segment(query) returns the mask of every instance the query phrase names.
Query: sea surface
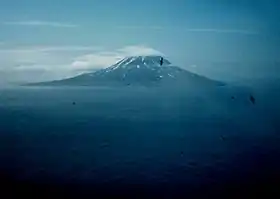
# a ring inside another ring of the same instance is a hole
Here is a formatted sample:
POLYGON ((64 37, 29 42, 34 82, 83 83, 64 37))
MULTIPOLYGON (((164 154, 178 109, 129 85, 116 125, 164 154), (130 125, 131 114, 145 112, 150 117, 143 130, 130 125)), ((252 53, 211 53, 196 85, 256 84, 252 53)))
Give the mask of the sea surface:
POLYGON ((280 97, 276 89, 260 88, 249 88, 228 85, 223 87, 202 88, 198 87, 164 88, 129 87, 119 88, 97 87, 20 87, 4 88, 0 90, 0 172, 2 182, 8 184, 14 188, 20 187, 24 190, 44 189, 68 193, 76 192, 80 194, 100 193, 104 196, 110 194, 148 194, 162 195, 170 198, 187 194, 195 195, 229 193, 237 195, 243 191, 256 190, 257 187, 273 186, 280 182, 280 97), (255 103, 250 102, 250 95, 254 95, 255 103))

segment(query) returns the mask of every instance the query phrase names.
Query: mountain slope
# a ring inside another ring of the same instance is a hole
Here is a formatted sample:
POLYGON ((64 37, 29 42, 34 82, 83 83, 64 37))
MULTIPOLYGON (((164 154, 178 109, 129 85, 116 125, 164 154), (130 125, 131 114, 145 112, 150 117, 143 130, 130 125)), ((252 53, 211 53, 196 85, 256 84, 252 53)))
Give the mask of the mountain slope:
POLYGON ((162 84, 171 85, 174 83, 192 84, 193 83, 202 83, 208 85, 221 85, 222 83, 195 74, 176 66, 171 65, 169 61, 159 56, 134 56, 125 58, 113 65, 107 68, 96 71, 97 72, 87 73, 71 78, 60 80, 48 82, 36 83, 31 85, 70 85, 77 86, 112 85, 155 85, 162 84))

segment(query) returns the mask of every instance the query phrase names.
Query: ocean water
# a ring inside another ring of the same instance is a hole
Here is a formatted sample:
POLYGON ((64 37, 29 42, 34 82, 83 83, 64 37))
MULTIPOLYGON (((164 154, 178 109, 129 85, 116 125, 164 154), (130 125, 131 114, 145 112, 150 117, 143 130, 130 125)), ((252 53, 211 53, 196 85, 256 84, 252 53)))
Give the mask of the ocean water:
POLYGON ((86 194, 96 192, 104 194, 134 194, 140 192, 160 194, 172 197, 185 194, 217 194, 231 190, 236 194, 255 186, 275 185, 280 178, 279 146, 280 136, 278 95, 275 90, 263 89, 251 89, 239 87, 224 86, 209 88, 156 88, 134 87, 119 88, 85 87, 20 87, 0 89, 0 160, 1 178, 4 183, 10 183, 12 187, 25 186, 24 190, 45 187, 54 190, 68 190, 86 194), (255 96, 257 102, 253 104, 249 99, 250 94, 255 96))

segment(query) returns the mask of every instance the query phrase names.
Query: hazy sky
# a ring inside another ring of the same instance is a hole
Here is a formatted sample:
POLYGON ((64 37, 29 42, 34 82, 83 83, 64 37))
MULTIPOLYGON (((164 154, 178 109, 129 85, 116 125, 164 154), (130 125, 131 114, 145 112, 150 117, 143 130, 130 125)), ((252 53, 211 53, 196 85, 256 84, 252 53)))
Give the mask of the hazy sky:
MULTIPOLYGON (((199 66, 199 63, 222 62, 255 63, 280 62, 280 15, 279 11, 280 1, 276 0, 237 0, 233 1, 211 0, 117 0, 62 0, 0 0, 0 81, 22 81, 29 80, 34 81, 66 77, 97 68, 108 66, 124 56, 143 54, 163 54, 172 62, 184 67, 191 66, 199 66)), ((212 71, 209 67, 205 71, 212 71)))

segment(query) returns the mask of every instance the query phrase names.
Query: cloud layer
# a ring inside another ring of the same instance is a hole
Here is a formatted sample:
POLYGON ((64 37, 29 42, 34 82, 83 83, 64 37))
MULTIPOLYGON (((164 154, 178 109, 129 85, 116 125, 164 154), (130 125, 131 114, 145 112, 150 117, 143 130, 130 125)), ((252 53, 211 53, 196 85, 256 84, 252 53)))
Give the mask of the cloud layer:
POLYGON ((133 45, 131 46, 127 46, 117 49, 111 50, 107 50, 104 48, 96 46, 41 46, 21 47, 0 49, 0 78, 6 78, 6 81, 11 82, 23 81, 30 82, 64 78, 76 75, 85 72, 93 71, 102 68, 107 67, 115 63, 121 59, 128 56, 149 55, 164 55, 161 52, 145 45, 133 45))
POLYGON ((43 21, 39 21, 33 20, 35 21, 17 21, 5 22, 2 24, 6 25, 23 26, 44 26, 48 27, 63 28, 74 28, 78 27, 78 25, 66 23, 57 22, 43 21))
POLYGON ((234 34, 246 34, 250 35, 255 34, 260 34, 256 31, 249 30, 235 29, 185 29, 189 32, 208 32, 217 33, 234 34))
POLYGON ((213 28, 188 28, 183 26, 175 27, 162 26, 158 26, 154 25, 156 26, 119 26, 116 28, 123 29, 130 29, 135 30, 133 29, 154 30, 160 30, 173 29, 190 32, 197 32, 216 33, 221 34, 219 33, 228 34, 239 34, 252 35, 259 34, 261 33, 255 30, 245 29, 231 29, 213 28))
POLYGON ((88 70, 98 68, 102 68, 107 67, 115 63, 121 59, 128 56, 149 55, 162 55, 164 54, 152 48, 144 46, 145 45, 139 45, 137 46, 128 46, 112 51, 101 51, 94 54, 90 54, 84 55, 77 57, 73 63, 71 65, 74 69, 79 70, 88 70))

